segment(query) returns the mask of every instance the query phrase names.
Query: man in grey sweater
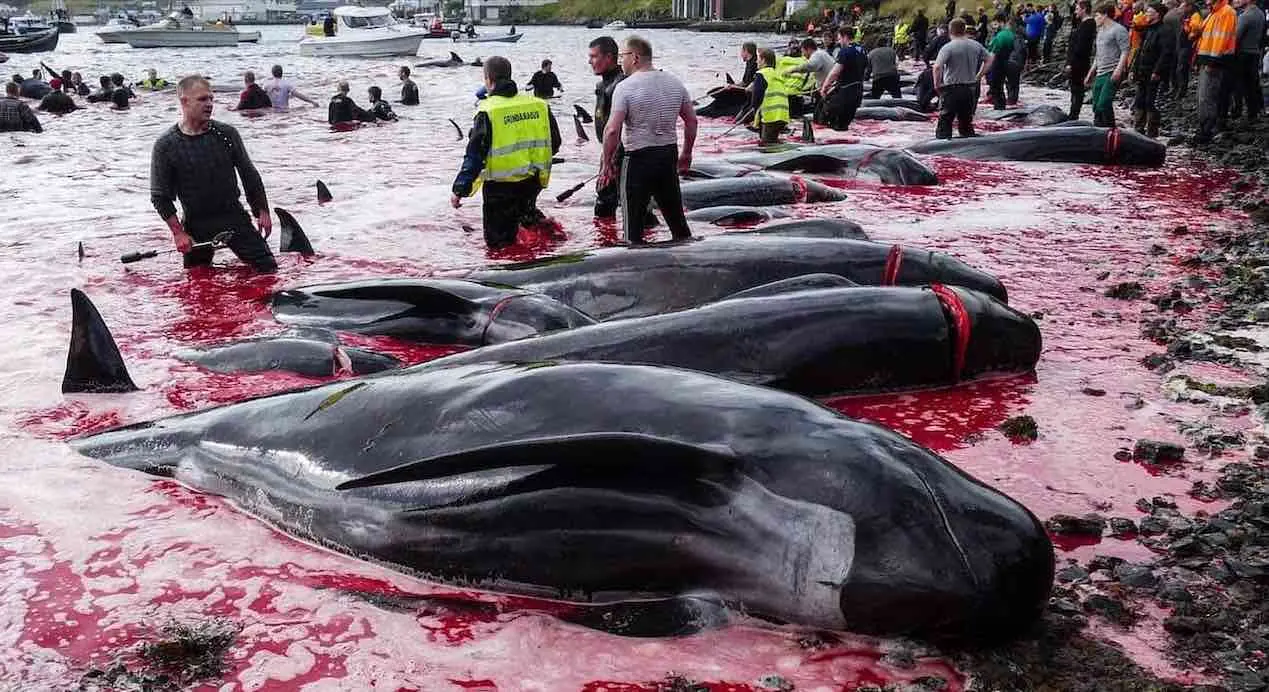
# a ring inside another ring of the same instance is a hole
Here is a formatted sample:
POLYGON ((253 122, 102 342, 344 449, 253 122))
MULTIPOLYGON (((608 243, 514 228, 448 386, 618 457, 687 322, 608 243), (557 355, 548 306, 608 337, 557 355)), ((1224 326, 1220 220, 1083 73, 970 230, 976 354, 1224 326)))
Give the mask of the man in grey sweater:
POLYGON ((1232 89, 1233 101, 1230 113, 1231 118, 1237 118, 1240 114, 1244 101, 1246 105, 1246 115, 1249 122, 1257 120, 1263 108, 1263 94, 1260 82, 1261 40, 1265 33, 1265 12, 1252 0, 1233 0, 1232 4, 1238 12, 1236 35, 1236 52, 1232 75, 1233 79, 1232 89))
POLYGON ((1086 76, 1085 85, 1092 85, 1092 103, 1094 115, 1094 125, 1101 127, 1115 127, 1114 104, 1116 90, 1126 73, 1129 56, 1129 37, 1126 29, 1112 18, 1116 7, 1111 3, 1105 3, 1095 8, 1094 19, 1097 27, 1094 62, 1086 76))

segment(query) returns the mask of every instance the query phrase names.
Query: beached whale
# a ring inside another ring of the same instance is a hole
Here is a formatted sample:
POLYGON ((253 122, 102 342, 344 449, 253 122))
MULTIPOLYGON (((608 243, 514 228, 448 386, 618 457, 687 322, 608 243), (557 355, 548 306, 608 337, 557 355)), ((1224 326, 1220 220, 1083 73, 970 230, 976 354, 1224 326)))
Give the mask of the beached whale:
POLYGON ((783 177, 755 174, 750 174, 736 178, 724 178, 683 182, 680 186, 684 207, 689 210, 720 206, 749 206, 760 207, 787 204, 833 202, 847 199, 844 192, 799 176, 783 177))
POLYGON ((118 466, 174 478, 196 489, 228 497, 240 508, 304 539, 440 580, 506 592, 585 602, 626 602, 635 610, 691 595, 713 598, 761 619, 966 645, 1007 639, 1033 624, 1048 599, 1054 568, 1053 550, 1042 526, 1024 507, 895 432, 850 419, 795 395, 684 370, 604 363, 489 364, 394 371, 125 427, 72 441, 81 454, 118 466))
POLYGON ((713 88, 706 94, 712 98, 711 102, 696 109, 696 114, 701 117, 733 117, 738 116, 749 100, 749 94, 744 88, 737 85, 726 85, 713 88))
POLYGON ((681 367, 812 396, 938 387, 989 374, 1032 372, 1041 352, 1041 333, 1032 319, 989 296, 963 287, 862 287, 818 288, 824 275, 785 280, 693 309, 646 317, 611 321, 458 353, 419 367, 447 367, 454 364, 575 360, 637 363, 681 367))
POLYGON ((777 207, 755 207, 727 205, 728 206, 707 207, 686 212, 686 218, 690 221, 695 221, 722 226, 742 225, 759 223, 779 218, 787 218, 789 213, 777 207))
POLYGON ((843 219, 810 218, 775 221, 738 231, 731 231, 732 235, 769 235, 804 238, 868 240, 867 234, 859 224, 843 219))
POLYGON ((767 170, 816 174, 840 174, 851 172, 856 176, 871 177, 885 184, 920 185, 933 185, 938 183, 937 175, 931 168, 904 149, 860 144, 834 144, 791 148, 783 151, 734 154, 727 157, 728 163, 761 167, 767 170))
POLYGON ((913 152, 992 161, 1034 161, 1130 165, 1156 167, 1163 165, 1166 154, 1165 145, 1134 131, 1115 128, 1081 127, 1049 127, 1019 129, 987 134, 976 137, 926 141, 910 147, 913 152))
POLYGON ((918 110, 897 106, 862 106, 856 110, 854 120, 896 121, 907 122, 929 122, 930 116, 918 110))
POLYGON ((487 285, 470 281, 439 279, 374 279, 363 281, 302 287, 280 291, 272 296, 271 305, 274 317, 285 324, 389 336, 424 343, 480 346, 592 323, 592 319, 572 308, 542 295, 504 286, 487 285))
POLYGON ((173 355, 178 359, 196 364, 210 371, 222 373, 236 373, 278 371, 290 372, 310 377, 329 377, 344 374, 363 375, 401 367, 402 362, 391 356, 364 349, 341 345, 333 333, 316 330, 296 330, 280 335, 254 338, 194 348, 179 349, 173 355))
POLYGON ((1056 106, 1048 105, 1041 105, 1030 108, 1011 109, 1000 111, 991 110, 982 114, 983 118, 992 120, 1016 122, 1023 123, 1029 126, 1045 126, 1058 124, 1070 120, 1069 116, 1066 111, 1056 106))
POLYGON ((1007 292, 999 280, 945 254, 887 244, 853 240, 753 235, 741 238, 734 232, 690 240, 593 250, 469 272, 467 278, 540 292, 599 320, 643 316, 696 307, 760 285, 806 274, 822 273, 835 274, 864 285, 921 285, 936 283, 965 286, 1007 301, 1007 292))

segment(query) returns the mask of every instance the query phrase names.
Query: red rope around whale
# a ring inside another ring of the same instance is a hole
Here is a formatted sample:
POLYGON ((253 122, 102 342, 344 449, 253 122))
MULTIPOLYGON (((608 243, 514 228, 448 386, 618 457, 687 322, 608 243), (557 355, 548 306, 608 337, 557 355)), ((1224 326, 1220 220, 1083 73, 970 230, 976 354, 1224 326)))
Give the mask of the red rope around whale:
POLYGON ((953 374, 955 382, 960 380, 965 363, 971 335, 972 325, 968 312, 960 298, 953 290, 941 284, 935 283, 930 286, 944 309, 949 313, 955 335, 954 367, 953 374))
POLYGON ((902 247, 896 244, 892 246, 888 254, 884 268, 881 283, 882 286, 892 286, 896 284, 902 261, 903 255, 902 247))

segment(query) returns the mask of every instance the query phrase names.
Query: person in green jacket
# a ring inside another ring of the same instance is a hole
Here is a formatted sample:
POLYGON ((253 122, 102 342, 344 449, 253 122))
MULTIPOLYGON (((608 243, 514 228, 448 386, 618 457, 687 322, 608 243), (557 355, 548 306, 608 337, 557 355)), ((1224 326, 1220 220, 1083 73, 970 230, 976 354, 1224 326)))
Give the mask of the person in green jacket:
POLYGON ((993 22, 996 32, 987 47, 988 51, 993 57, 992 66, 988 78, 989 93, 994 110, 1004 110, 1006 106, 1005 85, 1008 71, 1009 59, 1014 49, 1015 35, 1009 27, 1009 17, 1003 13, 998 13, 993 22))

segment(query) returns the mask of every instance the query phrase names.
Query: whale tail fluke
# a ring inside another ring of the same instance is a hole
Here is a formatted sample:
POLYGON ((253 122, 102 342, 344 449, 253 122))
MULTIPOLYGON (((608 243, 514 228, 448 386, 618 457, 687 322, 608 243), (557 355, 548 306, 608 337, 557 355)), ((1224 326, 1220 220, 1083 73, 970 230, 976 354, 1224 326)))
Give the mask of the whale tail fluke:
POLYGON ((63 393, 125 393, 139 390, 130 376, 113 337, 97 309, 85 294, 77 289, 71 289, 72 313, 72 329, 66 368, 61 388, 63 393))
POLYGON ((281 207, 275 207, 275 212, 278 218, 280 227, 279 240, 280 244, 279 248, 281 252, 295 252, 307 257, 314 255, 315 251, 309 239, 293 215, 281 207))
POLYGON ((321 180, 317 180, 316 184, 317 194, 319 204, 323 204, 331 201, 333 197, 329 189, 321 180))

